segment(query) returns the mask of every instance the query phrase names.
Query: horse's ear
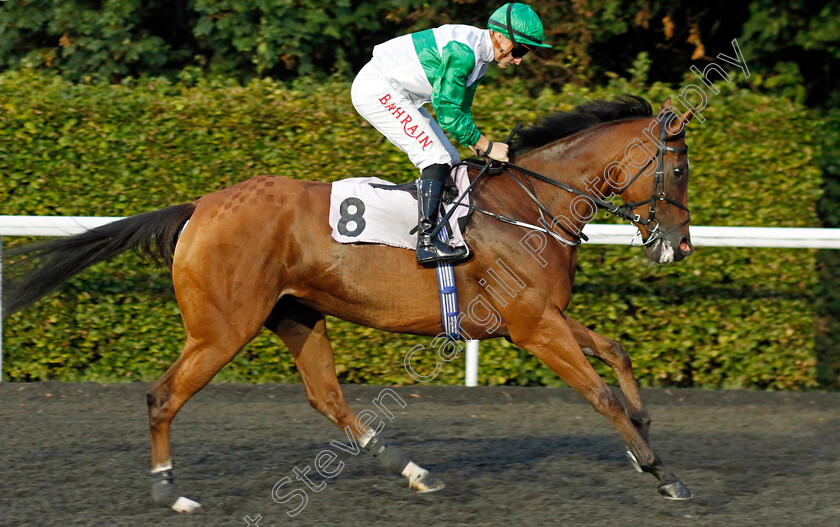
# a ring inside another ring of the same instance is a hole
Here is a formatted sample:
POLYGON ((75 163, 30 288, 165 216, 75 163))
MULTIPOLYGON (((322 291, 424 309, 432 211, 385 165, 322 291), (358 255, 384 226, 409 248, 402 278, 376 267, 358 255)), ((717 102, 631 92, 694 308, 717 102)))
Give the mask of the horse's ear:
POLYGON ((671 103, 671 98, 669 97, 663 102, 662 109, 667 110, 673 114, 673 116, 668 122, 669 133, 679 133, 688 123, 696 112, 697 107, 692 107, 685 112, 684 114, 680 115, 675 107, 671 103), (674 128, 674 125, 678 125, 678 132, 670 132, 670 128, 674 128))
POLYGON ((690 108, 680 117, 680 121, 684 124, 688 124, 688 123, 692 118, 695 115, 697 108, 696 106, 690 108))

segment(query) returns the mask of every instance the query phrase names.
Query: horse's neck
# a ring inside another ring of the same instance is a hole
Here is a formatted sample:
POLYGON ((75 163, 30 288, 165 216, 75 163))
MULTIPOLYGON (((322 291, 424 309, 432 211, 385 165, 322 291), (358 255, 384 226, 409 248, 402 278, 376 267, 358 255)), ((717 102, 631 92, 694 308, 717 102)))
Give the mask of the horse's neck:
MULTIPOLYGON (((604 172, 605 167, 623 153, 618 151, 622 142, 610 138, 613 136, 609 127, 598 127, 558 141, 528 153, 517 159, 517 164, 570 186, 592 196, 602 199, 611 198, 611 187, 604 172)), ((591 208, 591 201, 546 183, 534 181, 537 194, 555 218, 564 220, 564 224, 572 226, 579 231, 598 211, 591 208)))

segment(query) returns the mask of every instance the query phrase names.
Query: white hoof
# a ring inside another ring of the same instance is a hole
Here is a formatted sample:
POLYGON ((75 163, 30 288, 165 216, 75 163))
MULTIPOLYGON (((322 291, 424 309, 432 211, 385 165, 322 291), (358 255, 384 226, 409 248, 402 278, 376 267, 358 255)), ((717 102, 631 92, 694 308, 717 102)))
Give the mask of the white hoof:
POLYGON ((419 493, 429 493, 441 490, 445 487, 444 483, 432 475, 427 471, 424 470, 425 473, 421 474, 416 477, 409 479, 409 487, 419 493))
POLYGON ((199 503, 189 499, 182 496, 178 498, 171 508, 177 512, 182 513, 192 513, 201 512, 203 509, 199 503))

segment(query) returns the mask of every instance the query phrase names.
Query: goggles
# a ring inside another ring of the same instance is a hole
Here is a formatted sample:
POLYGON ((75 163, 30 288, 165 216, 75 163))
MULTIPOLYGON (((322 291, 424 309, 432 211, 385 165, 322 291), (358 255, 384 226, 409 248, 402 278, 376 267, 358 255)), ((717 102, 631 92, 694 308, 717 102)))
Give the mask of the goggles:
POLYGON ((525 45, 517 42, 513 44, 513 46, 510 52, 513 58, 519 59, 523 57, 532 50, 525 45))

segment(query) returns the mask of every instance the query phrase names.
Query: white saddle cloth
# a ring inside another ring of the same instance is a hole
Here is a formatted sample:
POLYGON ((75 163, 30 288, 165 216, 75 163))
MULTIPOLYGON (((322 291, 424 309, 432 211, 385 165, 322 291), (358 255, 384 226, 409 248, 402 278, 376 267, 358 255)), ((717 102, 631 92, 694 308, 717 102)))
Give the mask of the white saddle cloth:
MULTIPOLYGON (((332 184, 330 203, 329 222, 332 229, 332 238, 341 243, 374 243, 416 250, 416 233, 411 233, 417 227, 418 211, 417 201, 408 191, 374 188, 372 184, 393 187, 398 186, 376 177, 345 179, 332 184)), ((450 219, 450 227, 453 235, 449 242, 451 246, 465 245, 458 221, 470 211, 467 207, 460 206, 450 219)), ((459 191, 459 198, 469 185, 466 166, 462 166, 457 169, 454 178, 459 191)), ((463 203, 469 205, 469 198, 464 198, 463 203)), ((453 205, 447 205, 447 211, 453 205)))

